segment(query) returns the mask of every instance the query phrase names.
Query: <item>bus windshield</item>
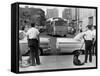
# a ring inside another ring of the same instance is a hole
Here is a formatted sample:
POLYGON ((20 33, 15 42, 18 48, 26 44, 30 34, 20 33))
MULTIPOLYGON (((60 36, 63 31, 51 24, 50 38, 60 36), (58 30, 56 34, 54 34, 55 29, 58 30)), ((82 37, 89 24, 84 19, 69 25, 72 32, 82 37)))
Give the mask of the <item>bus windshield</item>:
POLYGON ((55 26, 66 26, 67 25, 67 21, 59 20, 57 21, 55 21, 55 26))

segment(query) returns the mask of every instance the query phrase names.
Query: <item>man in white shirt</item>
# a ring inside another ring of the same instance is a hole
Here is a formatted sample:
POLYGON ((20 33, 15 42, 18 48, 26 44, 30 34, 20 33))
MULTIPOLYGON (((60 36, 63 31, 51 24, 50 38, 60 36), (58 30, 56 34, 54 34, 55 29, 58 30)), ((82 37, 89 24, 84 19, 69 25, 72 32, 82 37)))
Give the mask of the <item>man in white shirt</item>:
POLYGON ((26 34, 28 38, 28 45, 30 49, 30 55, 31 65, 34 66, 37 64, 38 65, 40 65, 40 61, 38 52, 39 44, 39 33, 38 29, 35 28, 35 24, 33 23, 32 23, 30 28, 29 29, 26 34), (35 63, 35 61, 36 61, 36 62, 35 63))
POLYGON ((89 62, 92 62, 92 52, 91 51, 93 43, 93 36, 92 29, 92 25, 87 25, 86 29, 87 27, 87 31, 85 32, 83 32, 83 37, 85 41, 85 63, 87 63, 88 55, 89 52, 89 62))

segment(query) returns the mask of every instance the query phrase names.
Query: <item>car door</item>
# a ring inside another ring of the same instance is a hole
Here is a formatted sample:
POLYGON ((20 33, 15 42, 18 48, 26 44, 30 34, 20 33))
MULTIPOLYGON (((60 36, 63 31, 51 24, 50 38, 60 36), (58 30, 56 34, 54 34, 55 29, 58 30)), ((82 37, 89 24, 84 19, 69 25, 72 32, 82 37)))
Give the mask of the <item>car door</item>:
MULTIPOLYGON (((56 46, 59 50, 60 48, 60 52, 73 52, 73 51, 81 48, 81 46, 84 45, 83 42, 84 41, 78 41, 73 38, 57 38, 57 42, 56 46)), ((84 46, 82 48, 83 50, 84 48, 84 46)))

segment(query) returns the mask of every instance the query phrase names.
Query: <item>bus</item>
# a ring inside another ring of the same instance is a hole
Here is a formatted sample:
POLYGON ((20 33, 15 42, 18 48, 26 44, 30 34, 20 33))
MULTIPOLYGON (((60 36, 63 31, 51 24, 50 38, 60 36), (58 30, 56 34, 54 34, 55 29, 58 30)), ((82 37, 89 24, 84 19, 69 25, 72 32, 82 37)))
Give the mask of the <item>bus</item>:
POLYGON ((51 35, 56 36, 66 37, 67 36, 68 22, 66 19, 60 18, 51 18, 47 20, 46 23, 47 34, 51 35))

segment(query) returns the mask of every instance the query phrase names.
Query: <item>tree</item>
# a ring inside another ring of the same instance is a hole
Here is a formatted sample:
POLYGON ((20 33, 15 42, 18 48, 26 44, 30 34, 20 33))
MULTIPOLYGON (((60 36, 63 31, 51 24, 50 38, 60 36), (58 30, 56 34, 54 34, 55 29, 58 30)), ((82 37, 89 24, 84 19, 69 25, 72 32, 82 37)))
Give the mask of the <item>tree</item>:
POLYGON ((38 24, 40 26, 44 26, 45 24, 46 19, 45 18, 45 13, 42 9, 38 8, 19 8, 19 28, 20 30, 22 26, 29 25, 32 23, 38 24))

